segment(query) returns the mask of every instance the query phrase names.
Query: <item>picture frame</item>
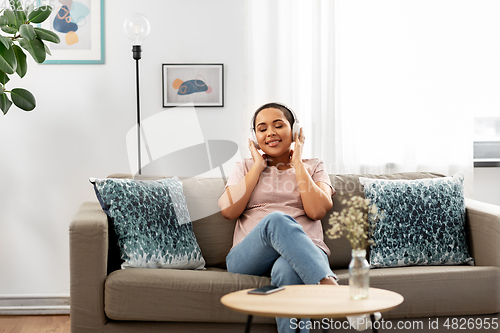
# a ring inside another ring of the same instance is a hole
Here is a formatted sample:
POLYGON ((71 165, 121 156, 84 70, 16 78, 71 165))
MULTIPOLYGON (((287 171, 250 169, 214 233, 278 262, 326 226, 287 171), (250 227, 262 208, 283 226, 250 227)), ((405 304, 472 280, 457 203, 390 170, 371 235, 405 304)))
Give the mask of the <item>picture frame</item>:
POLYGON ((49 45, 51 53, 43 64, 105 64, 105 39, 104 28, 105 20, 104 5, 104 0, 76 0, 71 2, 71 9, 66 5, 69 1, 59 0, 38 0, 38 6, 50 5, 53 9, 52 13, 46 21, 39 25, 39 27, 49 30, 57 34, 60 38, 61 42, 57 45, 52 43, 49 45))
POLYGON ((224 68, 223 64, 162 64, 162 99, 164 108, 173 107, 191 106, 206 107, 224 107, 224 68))

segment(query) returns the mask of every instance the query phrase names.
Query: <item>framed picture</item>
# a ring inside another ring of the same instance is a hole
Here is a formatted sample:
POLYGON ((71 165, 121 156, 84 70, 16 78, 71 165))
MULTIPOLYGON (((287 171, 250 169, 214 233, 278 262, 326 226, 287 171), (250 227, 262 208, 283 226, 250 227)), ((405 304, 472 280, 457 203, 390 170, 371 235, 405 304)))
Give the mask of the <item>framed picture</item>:
POLYGON ((52 55, 48 55, 44 64, 103 64, 105 60, 104 54, 104 0, 38 0, 39 6, 49 5, 54 8, 48 19, 39 26, 52 31, 60 37, 61 42, 57 44, 50 43, 49 47, 52 55))
POLYGON ((189 106, 210 107, 220 107, 224 106, 223 64, 162 64, 162 71, 163 107, 172 107, 183 106, 188 103, 194 103, 189 106))

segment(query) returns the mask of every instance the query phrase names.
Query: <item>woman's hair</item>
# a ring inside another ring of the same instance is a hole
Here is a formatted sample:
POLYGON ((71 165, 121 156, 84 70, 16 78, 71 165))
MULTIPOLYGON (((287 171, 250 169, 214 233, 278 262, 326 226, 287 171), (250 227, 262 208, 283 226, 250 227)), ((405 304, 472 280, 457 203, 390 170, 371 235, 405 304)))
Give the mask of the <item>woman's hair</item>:
POLYGON ((288 121, 291 127, 292 127, 295 121, 294 115, 292 111, 286 106, 282 104, 274 102, 272 102, 263 105, 256 110, 253 116, 252 121, 252 130, 255 131, 255 124, 256 118, 259 112, 265 109, 270 108, 274 108, 279 110, 282 111, 285 117, 288 121))

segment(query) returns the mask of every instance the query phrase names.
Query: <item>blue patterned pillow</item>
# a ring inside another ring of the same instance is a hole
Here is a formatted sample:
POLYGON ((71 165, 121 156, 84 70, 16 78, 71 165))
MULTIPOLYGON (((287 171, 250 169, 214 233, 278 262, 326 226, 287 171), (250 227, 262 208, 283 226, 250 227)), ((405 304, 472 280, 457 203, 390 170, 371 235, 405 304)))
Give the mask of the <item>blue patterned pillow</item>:
POLYGON ((465 209, 463 189, 463 174, 457 174, 451 177, 411 180, 389 180, 373 179, 360 177, 360 182, 364 187, 365 197, 371 200, 385 215, 377 223, 374 230, 373 239, 375 243, 370 250, 370 264, 374 267, 386 267, 420 265, 453 265, 466 263, 473 264, 473 259, 469 256, 465 233, 465 209))
POLYGON ((194 234, 182 187, 182 181, 175 177, 170 179, 152 180, 108 179, 89 179, 94 186, 99 201, 103 209, 111 219, 118 238, 121 256, 124 261, 121 268, 164 268, 187 269, 204 269, 205 262, 194 234))

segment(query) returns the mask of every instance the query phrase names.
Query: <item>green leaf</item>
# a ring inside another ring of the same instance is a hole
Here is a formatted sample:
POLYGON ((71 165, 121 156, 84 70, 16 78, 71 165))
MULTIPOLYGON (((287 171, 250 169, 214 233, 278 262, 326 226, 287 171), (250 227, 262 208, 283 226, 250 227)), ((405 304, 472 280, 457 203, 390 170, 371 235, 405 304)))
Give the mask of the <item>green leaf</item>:
POLYGON ((26 75, 27 71, 27 57, 23 50, 18 46, 17 45, 13 45, 13 47, 17 61, 17 67, 16 71, 18 75, 22 78, 26 75))
POLYGON ((3 111, 4 115, 7 114, 7 113, 10 108, 12 104, 12 103, 5 93, 0 95, 0 109, 3 111))
POLYGON ((26 22, 26 17, 23 9, 21 9, 16 11, 15 12, 16 16, 18 19, 21 25, 22 24, 25 22, 26 22))
POLYGON ((22 5, 20 0, 9 0, 11 5, 11 8, 14 12, 16 16, 19 21, 24 22, 26 19, 22 5))
POLYGON ((60 43, 60 39, 58 35, 52 31, 46 29, 40 28, 34 28, 38 38, 44 40, 57 44, 60 43))
POLYGON ((2 43, 8 50, 10 47, 10 43, 8 39, 1 35, 0 36, 0 43, 2 43))
POLYGON ((34 96, 27 90, 20 88, 14 88, 16 89, 12 89, 11 94, 12 100, 16 106, 25 111, 29 111, 33 110, 36 106, 36 101, 34 96))
POLYGON ((24 10, 22 6, 19 6, 17 10, 14 10, 14 13, 21 24, 25 22, 26 22, 26 15, 24 14, 24 10))
POLYGON ((0 17, 0 26, 3 26, 8 25, 8 19, 3 15, 1 16, 0 17))
POLYGON ((44 45, 45 51, 48 55, 52 56, 51 52, 49 48, 45 43, 44 45))
POLYGON ((0 71, 0 84, 1 82, 4 86, 10 79, 9 77, 5 72, 1 71, 0 71))
POLYGON ((37 36, 36 34, 33 26, 29 24, 22 24, 19 30, 21 37, 22 37, 31 41, 33 41, 36 37, 37 36))
POLYGON ((9 0, 10 6, 13 11, 22 10, 22 5, 20 0, 9 0))
POLYGON ((52 11, 53 7, 45 5, 47 6, 42 6, 34 10, 30 13, 27 20, 33 23, 41 23, 45 21, 50 15, 52 11))
POLYGON ((32 56, 34 60, 38 63, 42 63, 45 61, 46 55, 45 49, 44 45, 41 40, 37 38, 32 41, 26 40, 28 39, 21 38, 19 41, 20 46, 28 51, 32 56))
POLYGON ((13 11, 9 9, 5 9, 3 13, 3 15, 7 20, 7 24, 11 26, 16 26, 18 21, 16 16, 14 12, 13 11))
POLYGON ((8 74, 12 74, 16 71, 17 67, 17 61, 13 48, 11 48, 7 49, 4 45, 0 43, 0 70, 8 74))
POLYGON ((3 31, 6 33, 11 34, 17 34, 18 30, 14 28, 7 26, 2 26, 1 29, 3 31))

